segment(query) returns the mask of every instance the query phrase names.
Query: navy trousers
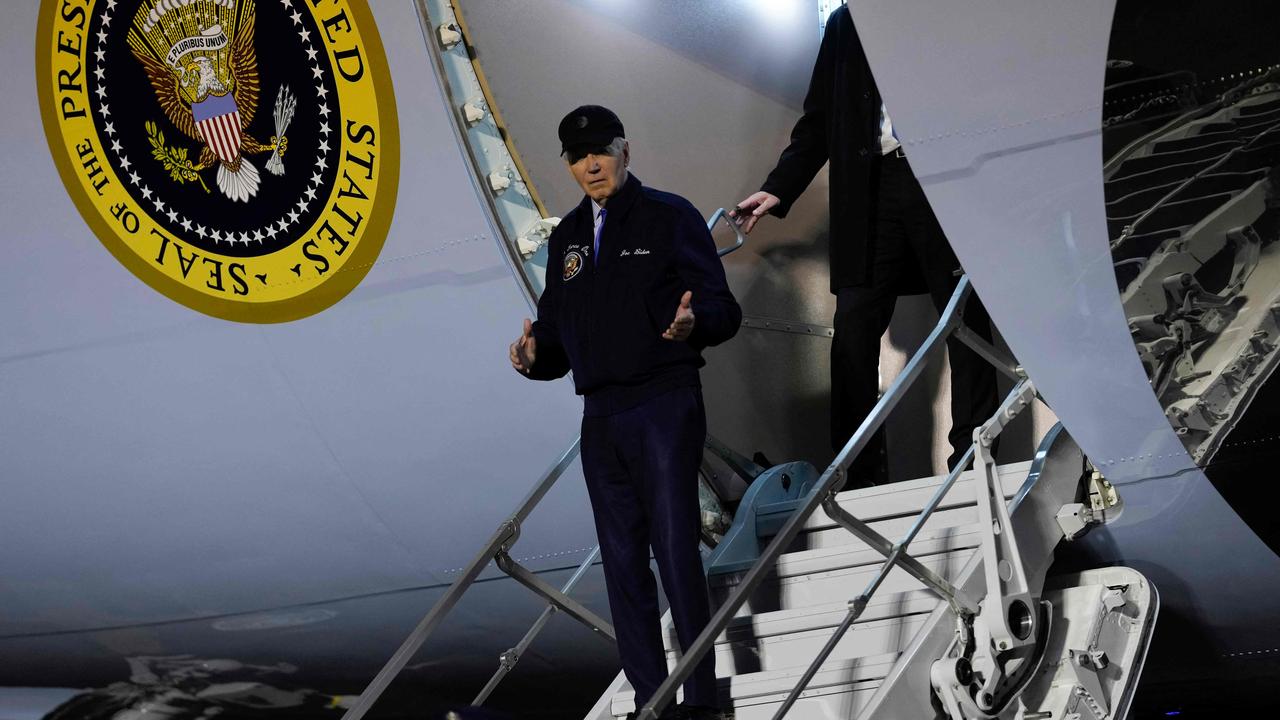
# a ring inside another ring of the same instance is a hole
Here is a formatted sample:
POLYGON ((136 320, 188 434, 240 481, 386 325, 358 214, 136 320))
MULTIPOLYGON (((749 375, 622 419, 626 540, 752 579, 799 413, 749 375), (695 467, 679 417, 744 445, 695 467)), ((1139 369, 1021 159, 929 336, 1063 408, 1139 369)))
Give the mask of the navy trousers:
MULTIPOLYGON (((865 285, 838 289, 831 358, 832 386, 832 448, 839 452, 879 400, 878 368, 881 338, 889 326, 898 293, 906 277, 920 275, 937 310, 943 312, 958 281, 959 263, 906 159, 887 155, 875 167, 871 207, 875 231, 871 241, 871 280, 865 285)), ((951 374, 951 406, 952 426, 947 438, 953 448, 947 467, 953 468, 972 443, 972 432, 993 414, 998 404, 995 369, 953 335, 947 342, 951 374)), ((852 467, 853 478, 882 483, 885 473, 883 429, 874 436, 852 467)), ((993 341, 988 313, 976 295, 971 295, 963 312, 966 325, 987 342, 993 341)))
MULTIPOLYGON (((655 578, 649 566, 652 548, 681 646, 688 648, 710 620, 707 584, 699 551, 700 518, 697 480, 707 426, 700 387, 675 388, 628 410, 604 417, 583 417, 581 457, 602 555, 608 597, 623 670, 635 691, 637 709, 647 702, 667 675, 655 578)), ((713 652, 708 653, 684 685, 684 701, 691 705, 718 706, 713 652)))

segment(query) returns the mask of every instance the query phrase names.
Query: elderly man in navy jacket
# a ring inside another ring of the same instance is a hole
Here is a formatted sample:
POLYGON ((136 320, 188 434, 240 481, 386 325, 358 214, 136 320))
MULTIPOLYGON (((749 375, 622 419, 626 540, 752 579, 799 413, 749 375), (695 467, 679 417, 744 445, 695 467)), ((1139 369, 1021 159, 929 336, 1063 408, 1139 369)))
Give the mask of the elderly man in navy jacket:
MULTIPOLYGON (((667 675, 655 585, 648 554, 652 548, 682 646, 689 647, 709 620, 709 599, 698 547, 700 524, 697 481, 706 426, 698 369, 705 364, 700 350, 732 338, 741 323, 741 310, 728 288, 711 236, 699 212, 682 197, 645 187, 627 169, 631 153, 620 121, 610 110, 586 105, 567 114, 558 133, 570 171, 586 195, 550 236, 545 289, 539 301, 537 322, 525 321, 523 334, 509 347, 512 366, 532 379, 551 380, 572 371, 577 392, 584 397, 581 456, 602 554, 607 589, 624 672, 634 688, 637 709, 646 703, 667 675)), ((714 654, 709 653, 684 686, 685 702, 662 717, 718 718, 714 654)))

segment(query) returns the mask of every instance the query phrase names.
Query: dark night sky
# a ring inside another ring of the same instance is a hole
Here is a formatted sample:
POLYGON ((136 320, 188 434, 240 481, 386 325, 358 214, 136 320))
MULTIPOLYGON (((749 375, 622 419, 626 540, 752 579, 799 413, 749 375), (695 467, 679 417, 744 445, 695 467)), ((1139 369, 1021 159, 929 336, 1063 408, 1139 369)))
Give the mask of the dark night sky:
POLYGON ((1131 60, 1158 72, 1192 70, 1205 82, 1227 74, 1255 70, 1260 67, 1280 63, 1280 2, 1272 0, 1118 0, 1112 29, 1110 58, 1131 60))

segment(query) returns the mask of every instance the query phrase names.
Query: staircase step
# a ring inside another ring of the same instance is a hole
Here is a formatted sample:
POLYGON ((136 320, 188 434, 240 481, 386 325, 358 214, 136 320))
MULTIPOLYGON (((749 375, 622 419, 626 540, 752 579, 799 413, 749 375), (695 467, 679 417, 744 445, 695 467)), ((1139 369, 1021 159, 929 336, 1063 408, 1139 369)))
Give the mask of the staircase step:
MULTIPOLYGON (((836 610, 811 619, 818 624, 804 629, 759 638, 737 634, 735 640, 716 643, 716 671, 719 678, 806 666, 813 660, 829 640, 837 626, 845 618, 846 608, 836 610)), ((856 658, 902 652, 938 602, 932 597, 925 611, 904 615, 898 614, 873 620, 859 621, 845 633, 824 665, 856 658)), ((667 650, 668 667, 674 667, 680 656, 678 652, 667 650)))
MULTIPOLYGON (((880 570, 881 562, 800 574, 780 578, 773 576, 765 578, 751 594, 736 615, 742 616, 766 612, 795 609, 839 601, 848 601, 861 592, 880 570)), ((917 556, 918 561, 944 578, 953 577, 962 568, 974 551, 973 546, 957 548, 951 552, 917 556)), ((920 582, 898 566, 888 574, 878 593, 893 593, 925 588, 920 582)), ((713 607, 721 604, 733 590, 734 585, 713 585, 710 589, 713 607)))
MULTIPOLYGON (((880 565, 885 559, 884 555, 854 537, 851 542, 786 553, 779 557, 773 576, 785 579, 792 577, 866 565, 880 565)), ((946 522, 939 523, 939 527, 926 526, 915 538, 909 547, 912 556, 925 556, 965 548, 976 547, 980 540, 976 508, 938 512, 946 522)), ((744 572, 712 575, 708 583, 713 587, 734 587, 745 576, 744 572)), ((894 542, 901 539, 911 523, 903 521, 898 527, 879 525, 872 525, 878 531, 882 531, 894 542)))
MULTIPOLYGON (((788 716, 799 718, 841 718, 854 717, 859 708, 864 707, 897 658, 896 652, 828 663, 814 677, 788 716)), ((720 679, 721 708, 734 708, 736 720, 770 719, 798 681, 806 668, 798 668, 751 673, 720 679)), ((615 694, 611 708, 612 714, 619 719, 634 710, 634 691, 628 690, 615 694)))
MULTIPOLYGON (((767 639, 821 627, 834 627, 843 619, 848 607, 847 601, 841 600, 806 607, 735 617, 726 630, 718 637, 717 642, 734 642, 744 639, 767 639)), ((931 590, 918 589, 892 593, 876 593, 863 612, 860 622, 870 622, 932 611, 940 600, 931 590)), ((669 636, 674 640, 674 630, 669 636)))
MULTIPOLYGON (((837 497, 841 506, 866 521, 917 514, 931 498, 936 490, 946 479, 945 474, 916 480, 842 491, 837 497)), ((998 466, 998 475, 1007 497, 1014 495, 1024 482, 1031 467, 1030 461, 998 466)), ((972 470, 967 470, 960 476, 944 501, 945 505, 974 504, 973 482, 974 474, 972 470)))
MULTIPOLYGON (((833 549, 837 551, 855 552, 868 547, 854 535, 828 518, 823 510, 818 510, 814 516, 822 516, 815 521, 814 529, 801 533, 788 547, 783 556, 823 549, 833 549)), ((930 516, 923 528, 923 532, 944 532, 951 529, 969 526, 977 522, 978 517, 976 507, 970 504, 958 507, 942 507, 930 516)), ((866 524, 890 542, 895 542, 907 533, 916 521, 916 515, 871 521, 866 524)))
MULTIPOLYGON (((841 492, 837 497, 840 507, 855 517, 870 525, 883 535, 893 540, 910 528, 918 515, 944 481, 945 475, 918 480, 841 492)), ((855 543, 857 539, 831 520, 820 507, 807 519, 797 540, 801 547, 791 549, 803 549, 855 543)), ((967 470, 956 482, 926 526, 935 528, 948 525, 943 518, 948 510, 975 507, 974 474, 967 470)), ((1025 481, 1031 463, 1017 463, 999 468, 999 478, 1006 498, 1014 496, 1025 481)), ((971 521, 959 520, 949 523, 953 525, 971 521)))
MULTIPOLYGON (((821 627, 833 627, 841 621, 848 607, 847 599, 808 606, 733 617, 727 629, 717 637, 716 643, 721 644, 751 639, 762 640, 821 627)), ((932 611, 940 599, 929 589, 912 589, 898 592, 877 592, 864 610, 860 623, 932 611)), ((670 653, 678 645, 673 625, 663 627, 665 646, 670 653)))

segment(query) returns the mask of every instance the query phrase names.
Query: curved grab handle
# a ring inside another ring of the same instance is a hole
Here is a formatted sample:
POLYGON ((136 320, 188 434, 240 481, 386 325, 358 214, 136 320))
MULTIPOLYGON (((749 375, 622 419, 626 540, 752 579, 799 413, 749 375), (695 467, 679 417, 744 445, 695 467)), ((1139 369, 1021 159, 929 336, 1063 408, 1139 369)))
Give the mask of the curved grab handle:
POLYGON ((717 223, 723 219, 726 224, 732 229, 736 236, 736 244, 717 250, 718 256, 722 257, 742 247, 745 243, 746 237, 737 224, 733 219, 727 215, 727 211, 723 208, 719 208, 711 217, 707 224, 708 230, 712 231, 717 223))

